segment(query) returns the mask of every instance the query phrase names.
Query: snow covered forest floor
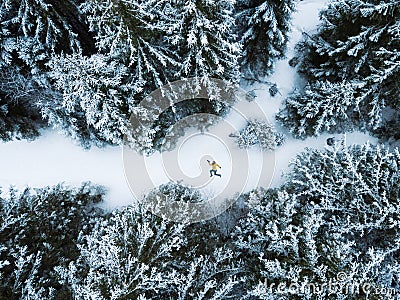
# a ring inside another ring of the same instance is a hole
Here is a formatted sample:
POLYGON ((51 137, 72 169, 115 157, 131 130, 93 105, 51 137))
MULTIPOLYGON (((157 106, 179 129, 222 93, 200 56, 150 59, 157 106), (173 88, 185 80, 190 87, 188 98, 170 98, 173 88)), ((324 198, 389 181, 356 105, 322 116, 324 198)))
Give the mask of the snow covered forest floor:
MULTIPOLYGON (((40 187, 64 182, 69 185, 78 185, 82 182, 88 181, 105 186, 107 190, 105 202, 100 205, 106 208, 113 208, 125 206, 134 201, 125 179, 120 147, 110 146, 85 150, 75 144, 68 138, 52 130, 45 130, 40 138, 30 142, 26 141, 14 141, 0 144, 0 165, 2 171, 0 177, 0 186, 6 187, 12 184, 21 190, 25 186, 40 187)), ((272 179, 269 184, 274 187, 282 183, 282 174, 288 171, 289 162, 299 153, 306 148, 323 148, 326 144, 327 137, 336 135, 323 134, 315 138, 311 137, 304 140, 295 139, 283 128, 276 124, 274 115, 278 112, 282 102, 293 89, 302 83, 296 72, 296 69, 289 66, 288 61, 293 57, 295 44, 301 39, 302 32, 312 32, 318 24, 318 13, 327 1, 309 0, 297 2, 297 11, 293 14, 292 27, 290 34, 286 58, 277 62, 272 75, 266 78, 266 82, 276 83, 280 93, 271 98, 268 90, 270 85, 259 83, 252 85, 241 85, 247 91, 254 90, 257 97, 254 101, 240 104, 239 112, 246 111, 247 117, 255 117, 260 107, 268 121, 276 126, 278 132, 282 132, 286 137, 285 143, 274 151, 275 168, 272 179)), ((191 176, 196 176, 200 169, 208 173, 206 161, 200 161, 205 155, 209 155, 216 159, 224 167, 222 170, 223 178, 213 180, 204 188, 204 192, 211 193, 219 192, 229 180, 231 170, 230 165, 230 151, 242 151, 244 155, 249 154, 250 167, 245 191, 250 191, 258 185, 260 152, 256 150, 244 150, 240 149, 232 143, 228 148, 222 146, 208 135, 197 135, 188 139, 190 132, 182 139, 187 139, 179 153, 179 164, 186 175, 191 176)), ((168 178, 163 171, 160 155, 155 155, 145 160, 150 175, 156 184, 168 183, 168 178)), ((359 144, 367 142, 375 143, 377 139, 367 134, 356 131, 346 135, 346 145, 359 144)), ((244 121, 232 112, 227 116, 226 121, 239 128, 244 126, 244 121)), ((219 128, 218 124, 211 128, 209 133, 218 135, 219 128)), ((337 136, 342 139, 343 135, 337 136)))

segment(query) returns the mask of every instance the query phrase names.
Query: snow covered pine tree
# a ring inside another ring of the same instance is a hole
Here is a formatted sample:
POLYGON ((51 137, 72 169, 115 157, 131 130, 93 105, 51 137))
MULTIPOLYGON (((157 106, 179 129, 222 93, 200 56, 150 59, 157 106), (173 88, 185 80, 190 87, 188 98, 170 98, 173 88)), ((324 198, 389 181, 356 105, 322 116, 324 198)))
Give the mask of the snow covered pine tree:
POLYGON ((45 115, 53 125, 66 129, 70 135, 79 139, 85 146, 89 146, 93 142, 99 144, 106 142, 120 145, 122 141, 122 135, 126 133, 130 113, 135 105, 140 101, 142 97, 167 81, 168 72, 175 63, 173 56, 166 47, 162 46, 162 38, 166 33, 165 25, 162 29, 158 20, 163 18, 160 8, 166 2, 146 1, 111 1, 87 0, 81 4, 80 8, 86 15, 89 22, 90 29, 95 35, 98 53, 88 57, 78 54, 70 55, 62 54, 54 57, 49 64, 51 77, 55 82, 56 88, 63 94, 63 98, 56 103, 43 104, 45 115))
POLYGON ((246 282, 248 295, 263 299, 344 299, 360 299, 366 297, 361 284, 370 284, 371 291, 379 289, 384 292, 377 295, 377 299, 394 299, 400 290, 399 277, 400 230, 398 225, 400 221, 400 154, 398 150, 391 152, 381 147, 367 144, 350 148, 334 147, 324 150, 310 150, 301 154, 293 161, 291 173, 287 175, 287 182, 277 189, 268 190, 258 189, 249 193, 246 203, 249 213, 240 223, 234 236, 241 257, 250 271, 246 282), (344 286, 353 284, 352 288, 339 288, 338 283, 344 286), (341 271, 344 276, 339 281, 337 276, 341 271), (282 283, 279 294, 276 288, 282 283), (355 283, 359 285, 360 289, 354 288, 355 283))
POLYGON ((179 57, 181 57, 179 69, 177 74, 178 78, 197 77, 204 80, 206 77, 224 79, 236 83, 239 75, 238 71, 237 58, 240 52, 239 44, 235 40, 233 9, 233 2, 228 0, 215 1, 201 0, 191 0, 187 1, 179 0, 177 1, 171 1, 177 15, 174 20, 171 37, 168 37, 168 42, 174 46, 179 57))
MULTIPOLYGON (((395 128, 399 129, 400 96, 398 83, 400 78, 400 2, 392 0, 387 0, 378 2, 371 0, 354 1, 350 0, 329 2, 327 8, 321 12, 322 24, 315 35, 307 37, 298 47, 300 59, 299 71, 305 74, 310 84, 307 88, 316 91, 306 91, 306 96, 302 93, 293 95, 287 102, 287 116, 280 119, 289 126, 292 126, 290 119, 311 129, 316 122, 315 118, 303 112, 309 110, 308 106, 315 106, 313 97, 307 96, 311 92, 319 93, 321 85, 332 86, 336 91, 343 83, 354 86, 348 89, 355 91, 352 107, 341 109, 340 113, 334 113, 325 120, 330 124, 326 129, 335 130, 331 125, 341 125, 343 119, 347 119, 358 126, 372 131, 387 137, 395 132, 395 128), (386 123, 390 124, 391 130, 384 129, 386 123), (326 83, 316 83, 316 81, 329 81, 326 83), (355 107, 356 113, 352 112, 355 107), (334 88, 336 84, 340 85, 334 88)), ((300 130, 307 134, 316 134, 315 130, 300 130)), ((341 103, 348 103, 347 99, 341 103)))
POLYGON ((88 231, 91 226, 91 220, 98 212, 93 208, 93 204, 101 201, 104 191, 99 187, 84 183, 81 188, 72 189, 60 185, 38 189, 32 189, 28 188, 21 192, 11 189, 6 191, 7 197, 0 199, 0 299, 35 299, 39 300, 52 299, 71 299, 71 294, 67 286, 60 283, 54 267, 66 267, 70 261, 76 260, 78 249, 76 245, 79 233, 88 231))
POLYGON ((274 126, 268 123, 256 120, 252 120, 247 123, 246 127, 237 133, 229 135, 236 138, 237 143, 240 148, 249 148, 253 146, 258 145, 262 150, 271 151, 282 145, 284 141, 284 135, 280 133, 276 132, 274 126))
POLYGON ((37 104, 38 100, 52 101, 57 95, 50 90, 45 73, 46 69, 45 64, 54 52, 66 52, 70 53, 80 51, 86 54, 94 53, 94 40, 90 34, 84 19, 78 10, 76 2, 72 0, 59 1, 49 0, 28 0, 24 1, 14 0, 2 0, 0 6, 0 91, 0 137, 7 140, 15 137, 20 138, 33 138, 39 134, 38 129, 44 126, 37 104))
MULTIPOLYGON (((136 112, 136 106, 146 95, 168 82, 187 77, 195 77, 200 82, 209 77, 215 77, 236 83, 238 79, 237 59, 239 48, 233 37, 233 18, 231 1, 154 1, 132 0, 128 1, 116 0, 87 0, 81 4, 80 9, 85 13, 90 25, 90 30, 94 32, 98 53, 90 57, 78 54, 55 56, 49 64, 51 76, 58 91, 64 96, 55 103, 42 104, 43 112, 53 125, 66 129, 72 136, 80 138, 87 145, 86 141, 94 140, 100 144, 104 142, 116 144, 122 143, 122 136, 126 131, 129 114, 136 112)), ((222 107, 216 106, 211 109, 218 112, 222 107)))
POLYGON ((272 68, 275 60, 284 56, 288 37, 288 33, 290 26, 290 20, 291 14, 294 10, 294 0, 237 0, 237 24, 239 35, 239 40, 243 48, 243 53, 241 57, 241 69, 243 77, 253 80, 257 80, 264 76, 268 75, 272 68))
POLYGON ((146 211, 132 207, 128 207, 120 211, 113 212, 110 217, 98 221, 90 234, 81 236, 78 246, 80 250, 80 255, 76 262, 72 262, 68 267, 56 268, 65 283, 69 285, 75 297, 79 299, 94 299, 98 300, 113 299, 199 299, 218 299, 230 293, 237 281, 232 274, 232 253, 229 249, 219 248, 209 255, 193 256, 196 247, 187 245, 188 240, 185 233, 187 224, 168 222, 146 211))
POLYGON ((308 136, 317 136, 324 132, 334 133, 353 129, 356 126, 362 127, 363 120, 360 110, 364 100, 359 94, 362 84, 358 86, 354 83, 344 81, 336 83, 332 83, 328 81, 315 81, 307 85, 303 91, 295 90, 285 101, 284 107, 279 112, 276 116, 276 119, 286 126, 295 137, 300 138, 305 138, 308 136))

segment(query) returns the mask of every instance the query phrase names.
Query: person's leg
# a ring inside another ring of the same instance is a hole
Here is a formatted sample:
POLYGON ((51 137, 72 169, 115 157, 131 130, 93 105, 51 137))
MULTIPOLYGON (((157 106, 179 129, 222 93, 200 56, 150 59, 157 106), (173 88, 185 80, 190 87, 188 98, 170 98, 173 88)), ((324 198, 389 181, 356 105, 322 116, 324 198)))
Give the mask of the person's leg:
POLYGON ((214 176, 213 175, 213 170, 210 170, 210 177, 214 176))
POLYGON ((221 177, 221 174, 217 174, 217 172, 216 170, 214 174, 217 176, 221 177))

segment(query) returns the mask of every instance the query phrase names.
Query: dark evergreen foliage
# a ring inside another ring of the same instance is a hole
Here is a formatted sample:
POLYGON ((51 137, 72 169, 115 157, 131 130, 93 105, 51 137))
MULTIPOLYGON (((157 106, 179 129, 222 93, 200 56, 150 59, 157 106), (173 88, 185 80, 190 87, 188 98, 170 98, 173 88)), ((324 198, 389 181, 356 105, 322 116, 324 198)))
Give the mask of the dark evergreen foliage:
POLYGON ((81 188, 69 189, 61 185, 39 189, 25 189, 22 193, 10 188, 7 198, 0 198, 0 299, 71 299, 71 295, 65 285, 60 284, 58 276, 54 269, 57 266, 66 266, 71 261, 76 259, 80 253, 76 245, 80 232, 86 232, 90 229, 91 219, 96 213, 93 204, 102 200, 103 191, 99 188, 85 183, 81 188))
POLYGON ((287 175, 287 181, 280 188, 267 190, 258 189, 248 194, 246 202, 249 212, 241 221, 234 236, 240 257, 244 260, 248 276, 245 284, 250 296, 263 299, 302 299, 313 298, 328 299, 358 299, 366 297, 366 290, 361 287, 369 283, 378 299, 393 299, 400 288, 398 282, 399 275, 400 231, 398 226, 400 207, 400 179, 399 174, 400 156, 398 151, 390 152, 383 148, 366 145, 347 149, 339 146, 323 150, 310 150, 299 155, 293 163, 291 173, 287 175), (338 284, 358 285, 360 289, 340 289, 338 284), (382 293, 377 292, 377 288, 382 289, 382 293), (323 283, 332 285, 323 287, 323 283), (339 273, 345 274, 340 278, 339 273))
MULTIPOLYGON (((299 71, 305 74, 309 81, 309 85, 304 92, 294 93, 286 102, 286 107, 281 114, 280 120, 289 127, 298 136, 319 134, 319 129, 311 129, 317 122, 330 124, 322 131, 343 131, 349 127, 343 126, 343 118, 347 122, 362 128, 366 128, 385 137, 389 137, 392 131, 386 132, 383 127, 387 117, 386 113, 387 109, 400 110, 399 84, 400 68, 400 38, 399 34, 400 18, 400 6, 398 1, 387 0, 378 2, 372 1, 348 0, 344 1, 334 1, 328 4, 327 8, 321 12, 321 19, 322 23, 317 33, 310 36, 306 34, 304 40, 298 47, 298 54, 300 58, 299 71), (326 118, 310 117, 305 111, 311 111, 310 107, 322 106, 322 100, 310 97, 310 93, 315 94, 320 92, 320 86, 331 85, 329 93, 334 93, 344 82, 348 85, 347 90, 354 90, 353 100, 339 95, 338 104, 353 102, 343 108, 340 115, 334 113, 326 118)), ((400 122, 395 113, 389 121, 398 129, 400 122)))
POLYGON ((61 96, 54 92, 47 79, 46 71, 48 70, 46 63, 57 53, 68 53, 81 52, 86 55, 94 54, 96 50, 93 37, 83 15, 74 0, 57 1, 51 0, 3 0, 0 4, 0 90, 1 104, 0 139, 7 140, 14 138, 32 138, 39 135, 39 129, 45 125, 39 107, 40 103, 56 101, 61 96))
POLYGON ((48 90, 41 88, 29 74, 23 76, 18 67, 10 66, 0 68, 0 139, 6 141, 23 138, 32 139, 38 136, 40 129, 45 127, 46 123, 42 118, 37 102, 43 99, 52 99, 55 95, 48 90))
POLYGON ((0 67, 4 64, 17 64, 36 74, 44 70, 44 63, 55 53, 65 52, 69 53, 81 51, 87 55, 95 53, 94 40, 92 36, 89 32, 89 28, 75 1, 75 0, 56 1, 52 0, 28 0, 24 1, 14 0, 3 0, 0 9, 0 22, 2 25, 0 45, 0 67))
POLYGON ((275 59, 284 58, 290 25, 290 19, 295 5, 293 0, 274 0, 270 1, 260 0, 239 0, 237 4, 237 25, 239 33, 239 38, 243 48, 243 52, 241 58, 241 66, 242 76, 249 79, 258 79, 269 74, 273 67, 275 59))

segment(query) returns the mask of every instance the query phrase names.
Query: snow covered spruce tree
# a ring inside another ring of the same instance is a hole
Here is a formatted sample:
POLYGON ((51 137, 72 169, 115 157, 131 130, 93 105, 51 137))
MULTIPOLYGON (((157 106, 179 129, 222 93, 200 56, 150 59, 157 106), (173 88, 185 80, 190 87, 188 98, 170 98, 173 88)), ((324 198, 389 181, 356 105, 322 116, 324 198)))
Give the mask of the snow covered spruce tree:
POLYGON ((360 108, 364 104, 365 100, 359 93, 363 84, 356 85, 355 83, 343 81, 335 83, 327 81, 315 81, 307 85, 303 91, 295 90, 285 101, 285 105, 276 116, 277 120, 286 125, 294 136, 300 138, 304 138, 308 136, 317 136, 324 132, 328 132, 332 133, 336 132, 351 131, 355 126, 362 127, 364 122, 360 108))
POLYGON ((170 1, 172 6, 177 14, 174 19, 172 34, 167 41, 176 47, 180 63, 178 71, 178 78, 197 77, 200 79, 208 77, 224 79, 234 82, 238 81, 238 69, 237 58, 240 52, 239 44, 235 40, 233 8, 233 1, 225 0, 217 1, 199 0, 179 1, 170 1))
MULTIPOLYGON (((80 7, 87 17, 90 26, 90 30, 94 32, 98 53, 89 58, 79 54, 55 56, 49 64, 51 77, 58 91, 63 94, 63 99, 54 103, 43 104, 45 115, 53 125, 69 130, 72 135, 88 140, 92 139, 117 144, 122 143, 122 135, 126 133, 126 124, 131 113, 136 113, 149 119, 153 117, 154 112, 136 108, 137 104, 147 95, 168 82, 188 77, 194 77, 204 84, 207 77, 216 77, 236 83, 238 79, 237 57, 239 48, 234 39, 232 30, 233 26, 232 7, 230 1, 144 1, 138 0, 120 1, 86 0, 80 7)), ((169 120, 182 118, 174 114, 183 110, 190 111, 189 115, 197 112, 198 102, 194 103, 186 103, 184 109, 173 109, 163 112, 173 115, 169 120)), ((217 105, 200 105, 206 108, 206 113, 213 113, 222 109, 217 105)), ((157 98, 151 103, 157 108, 157 98)), ((146 132, 153 129, 146 127, 146 132)), ((211 89, 216 89, 215 84, 211 89)))
MULTIPOLYGON (((346 249, 341 239, 325 238, 323 228, 322 214, 309 205, 302 207, 298 197, 290 194, 284 190, 266 190, 262 188, 249 193, 245 204, 249 212, 245 218, 241 220, 233 236, 236 242, 237 250, 245 265, 243 272, 248 275, 243 287, 246 297, 252 299, 308 299, 312 294, 298 290, 293 294, 289 292, 289 286, 293 283, 303 286, 311 282, 316 285, 329 282, 331 273, 350 265, 351 261, 346 256, 346 249), (280 284, 280 293, 276 290, 280 284)), ((321 299, 327 298, 328 292, 321 292, 321 299)))
POLYGON ((275 190, 256 190, 250 193, 247 198, 248 216, 243 219, 236 232, 237 246, 241 251, 246 265, 253 271, 246 282, 249 295, 265 299, 290 299, 318 298, 342 299, 345 295, 349 299, 359 299, 366 296, 366 291, 362 290, 361 285, 367 283, 374 289, 385 288, 385 293, 377 296, 377 299, 390 299, 400 288, 397 279, 399 275, 400 232, 399 228, 400 196, 400 154, 398 150, 391 152, 379 146, 374 147, 368 144, 347 149, 339 147, 322 150, 308 151, 299 155, 293 163, 293 169, 284 185, 275 190), (346 285, 354 285, 351 290, 342 287, 346 285), (282 293, 277 293, 277 288, 280 283, 282 293), (360 289, 354 288, 355 283, 359 285, 360 289), (346 274, 339 278, 339 272, 346 274), (294 287, 296 296, 291 293, 294 287))
MULTIPOLYGON (((168 19, 173 22, 166 38, 166 42, 178 57, 178 64, 174 74, 175 78, 180 79, 190 78, 187 85, 182 80, 178 88, 182 95, 190 91, 190 96, 203 89, 207 89, 207 97, 200 97, 177 103, 167 111, 156 121, 155 127, 156 129, 154 146, 159 149, 166 136, 171 133, 170 129, 174 122, 183 121, 180 125, 181 130, 185 128, 184 122, 188 123, 188 127, 195 125, 202 131, 208 126, 215 122, 212 116, 208 117, 204 114, 223 116, 227 111, 229 106, 234 102, 233 87, 238 84, 239 78, 238 57, 240 53, 240 44, 236 41, 235 22, 233 13, 234 7, 234 1, 228 0, 215 1, 203 0, 169 0, 168 8, 165 12, 168 19), (230 87, 226 89, 221 88, 221 84, 216 84, 216 80, 209 80, 210 78, 223 80, 225 85, 230 87), (198 115, 196 120, 190 120, 189 116, 202 113, 202 116, 198 115)), ((172 145, 179 134, 175 135, 174 140, 169 136, 168 142, 172 145)), ((178 97, 182 96, 178 92, 178 97)))
MULTIPOLYGON (((398 92, 398 86, 400 70, 399 57, 399 48, 400 5, 398 1, 388 0, 378 2, 366 0, 360 1, 346 0, 330 2, 325 10, 321 14, 322 23, 317 33, 311 36, 307 36, 299 46, 300 63, 299 71, 306 74, 312 87, 316 81, 328 81, 333 84, 345 81, 356 86, 358 90, 355 96, 354 103, 358 102, 356 98, 364 100, 359 103, 359 114, 354 115, 350 112, 349 119, 353 116, 362 120, 362 125, 373 131, 383 128, 386 121, 395 121, 399 127, 397 115, 391 112, 400 110, 400 100, 398 92)), ((296 110, 302 110, 312 102, 308 101, 302 104, 296 110)), ((303 115, 300 122, 308 123, 310 121, 303 115)), ((288 115, 288 120, 300 117, 295 115, 288 115)), ((337 115, 332 115, 330 119, 335 123, 337 115)))
POLYGON ((54 52, 73 52, 82 51, 86 54, 90 54, 95 51, 93 38, 89 33, 88 28, 83 17, 78 8, 75 0, 58 1, 50 0, 27 0, 23 1, 15 0, 3 0, 0 9, 0 22, 2 26, 0 33, 0 67, 11 63, 15 65, 23 66, 35 74, 43 70, 44 64, 54 52))
POLYGON ((139 299, 205 299, 220 298, 231 292, 236 282, 235 278, 230 275, 230 263, 232 256, 231 250, 219 248, 208 255, 190 257, 196 247, 187 244, 185 230, 187 225, 173 222, 168 222, 148 212, 130 207, 122 210, 113 212, 110 218, 99 220, 90 234, 81 236, 79 246, 81 253, 77 261, 72 263, 66 268, 57 268, 58 273, 69 285, 75 298, 80 299, 139 299))
POLYGON ((107 56, 98 54, 87 57, 77 54, 72 55, 63 55, 51 60, 48 64, 51 70, 48 75, 54 82, 56 89, 62 92, 62 96, 50 101, 41 101, 40 105, 44 116, 48 120, 49 124, 62 129, 69 135, 80 141, 82 145, 89 147, 93 144, 101 145, 105 143, 120 144, 123 134, 127 133, 130 107, 134 106, 133 100, 130 96, 132 89, 132 85, 128 83, 128 68, 107 56))
POLYGON ((247 148, 258 145, 262 150, 270 151, 274 150, 279 146, 283 144, 284 140, 283 134, 276 132, 274 126, 268 123, 255 120, 252 120, 247 123, 246 127, 237 133, 229 135, 236 138, 237 143, 240 148, 247 148))
POLYGON ((237 25, 239 33, 239 39, 243 49, 243 53, 241 57, 241 67, 242 75, 246 78, 256 80, 269 74, 273 66, 275 59, 284 57, 290 25, 290 18, 294 8, 294 0, 274 0, 270 1, 260 0, 238 0, 237 5, 237 25))
POLYGON ((41 100, 46 99, 53 99, 56 95, 50 90, 44 89, 38 85, 36 81, 29 75, 23 75, 20 68, 16 66, 6 66, 1 68, 0 75, 0 139, 7 141, 14 139, 19 139, 23 138, 32 139, 39 135, 39 130, 47 125, 43 119, 36 104, 41 100))
POLYGON ((169 183, 160 185, 149 192, 141 202, 142 207, 168 220, 172 220, 183 223, 187 222, 188 216, 193 217, 198 216, 199 212, 191 207, 191 204, 195 203, 199 203, 203 200, 199 191, 189 186, 184 185, 172 182, 169 183))
POLYGON ((301 205, 310 204, 324 214, 324 227, 334 236, 346 237, 346 244, 351 244, 351 252, 353 262, 350 269, 344 268, 343 271, 349 274, 346 283, 359 282, 367 282, 376 287, 394 288, 397 294, 400 288, 398 283, 399 271, 400 231, 398 226, 400 206, 400 154, 397 148, 392 153, 381 146, 373 146, 366 144, 362 146, 355 146, 348 149, 335 148, 324 151, 311 151, 299 157, 294 163, 294 171, 291 180, 292 184, 288 184, 288 189, 294 189, 302 199, 301 205))
POLYGON ((177 64, 176 56, 164 42, 164 38, 167 34, 171 27, 171 22, 167 19, 164 12, 167 1, 121 0, 87 0, 80 6, 83 12, 86 14, 89 21, 91 31, 95 32, 96 44, 101 54, 105 54, 129 67, 132 82, 136 85, 136 93, 138 93, 143 89, 149 92, 166 83, 171 77, 171 72, 177 64))
POLYGON ((93 209, 92 204, 101 201, 103 192, 100 188, 86 184, 80 188, 70 189, 60 185, 38 189, 25 189, 22 193, 10 188, 7 198, 0 198, 0 294, 2 299, 70 299, 71 295, 66 285, 60 284, 58 276, 54 269, 57 266, 66 266, 70 261, 75 260, 79 253, 76 243, 80 232, 88 230, 90 226, 90 219, 98 213, 93 209))
POLYGON ((101 53, 106 53, 114 57, 122 58, 124 64, 130 68, 137 84, 142 84, 144 88, 149 88, 149 92, 169 81, 190 77, 214 77, 236 81, 238 76, 237 67, 237 57, 239 49, 233 30, 234 21, 232 1, 225 0, 221 1, 191 0, 187 1, 179 0, 146 1, 140 0, 121 1, 101 0, 87 0, 81 6, 82 10, 88 15, 91 30, 96 32, 97 45, 101 53))
POLYGON ((61 54, 53 57, 49 64, 51 78, 55 87, 64 96, 60 100, 41 104, 44 114, 52 125, 62 128, 85 145, 108 143, 121 144, 122 136, 126 133, 130 114, 134 105, 147 93, 166 82, 167 73, 174 61, 172 55, 161 43, 166 29, 158 25, 161 12, 159 7, 165 2, 143 1, 111 1, 89 0, 82 3, 80 7, 88 18, 90 29, 95 36, 98 53, 88 57, 81 54, 61 54))
POLYGON ((0 6, 0 70, 1 76, 0 81, 1 113, 0 132, 1 138, 7 140, 14 137, 21 138, 31 138, 38 135, 38 129, 46 123, 42 121, 37 103, 39 99, 50 101, 57 96, 48 85, 45 71, 47 70, 46 63, 54 53, 67 52, 65 53, 81 52, 88 55, 95 51, 94 40, 91 35, 83 17, 77 6, 77 2, 73 0, 60 1, 48 0, 2 0, 0 6))

